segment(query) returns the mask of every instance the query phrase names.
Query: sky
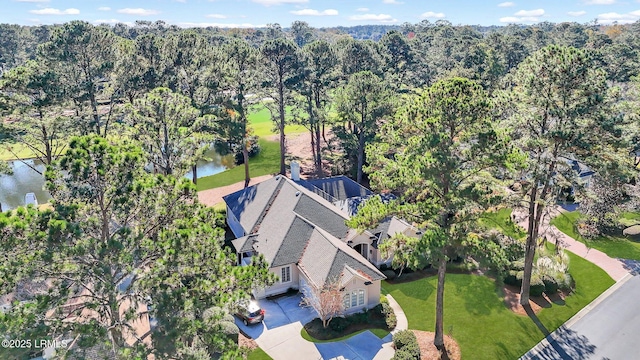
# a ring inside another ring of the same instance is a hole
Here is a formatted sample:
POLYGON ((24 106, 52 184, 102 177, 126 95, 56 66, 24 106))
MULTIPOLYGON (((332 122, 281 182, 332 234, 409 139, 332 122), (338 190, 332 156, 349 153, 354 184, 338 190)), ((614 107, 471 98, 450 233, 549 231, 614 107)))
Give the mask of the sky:
POLYGON ((288 27, 294 20, 304 20, 314 27, 350 26, 369 24, 389 24, 416 23, 426 19, 432 22, 443 19, 455 24, 490 25, 505 25, 510 23, 529 24, 545 21, 554 22, 574 21, 582 24, 596 20, 601 24, 630 23, 640 19, 640 0, 524 0, 516 1, 472 0, 0 0, 0 23, 29 25, 61 23, 78 19, 97 24, 104 23, 113 24, 119 22, 131 24, 136 20, 160 20, 183 27, 200 26, 241 27, 260 27, 270 23, 278 23, 283 27, 288 27))

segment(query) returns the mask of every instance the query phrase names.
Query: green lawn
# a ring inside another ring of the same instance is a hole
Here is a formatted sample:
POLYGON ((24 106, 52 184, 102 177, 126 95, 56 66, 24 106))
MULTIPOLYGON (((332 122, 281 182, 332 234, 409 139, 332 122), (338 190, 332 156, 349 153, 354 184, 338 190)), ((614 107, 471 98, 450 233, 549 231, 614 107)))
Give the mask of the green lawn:
MULTIPOLYGON (((276 173, 279 171, 279 143, 268 141, 264 139, 259 139, 261 150, 259 154, 249 160, 249 166, 250 176, 253 177, 276 173)), ((197 184, 197 190, 200 191, 233 184, 244 180, 244 165, 240 165, 232 168, 220 173, 210 176, 199 178, 197 184)))
POLYGON ((13 153, 6 149, 9 147, 13 150, 13 152, 17 154, 19 158, 26 159, 35 157, 35 155, 31 149, 24 145, 19 143, 8 143, 0 145, 0 159, 5 161, 12 160, 16 159, 16 156, 13 155, 13 153))
MULTIPOLYGON (((452 335, 460 346, 463 359, 516 359, 545 337, 543 333, 529 317, 516 315, 505 307, 501 293, 492 279, 483 276, 459 274, 447 274, 445 286, 445 333, 452 335)), ((577 290, 566 299, 565 305, 556 304, 539 312, 539 319, 550 333, 612 285, 614 281, 599 267, 569 252, 571 272, 576 282, 577 290)), ((410 329, 432 331, 435 323, 435 302, 437 278, 433 276, 407 283, 397 284, 382 283, 384 290, 392 295, 399 303, 407 316, 410 329)))
MULTIPOLYGON (((266 136, 273 135, 273 123, 270 118, 270 112, 265 108, 249 115, 249 119, 255 135, 260 136, 260 140, 261 152, 249 161, 249 171, 252 178, 264 175, 276 173, 280 171, 279 164, 280 154, 279 143, 276 141, 269 141, 265 139, 266 136)), ((241 165, 211 176, 198 178, 197 190, 200 191, 233 184, 244 180, 244 166, 241 165)), ((291 125, 285 128, 285 134, 293 134, 307 131, 303 126, 291 125)))
POLYGON ((247 360, 271 360, 273 359, 260 348, 256 348, 248 355, 247 360))
MULTIPOLYGON (((610 257, 627 259, 640 260, 640 243, 632 240, 622 235, 618 236, 603 235, 591 240, 588 240, 579 235, 575 226, 576 222, 581 215, 577 210, 573 212, 566 212, 551 220, 551 224, 557 227, 560 231, 592 248, 599 250, 605 253, 610 257)), ((636 213, 625 213, 622 217, 629 220, 640 216, 636 213)))
MULTIPOLYGON (((251 113, 248 117, 249 123, 250 121, 250 126, 253 130, 253 134, 262 137, 266 137, 275 134, 275 125, 271 118, 269 110, 264 106, 262 109, 256 112, 251 113)), ((285 134, 291 134, 302 133, 307 131, 305 127, 300 125, 287 125, 285 128, 285 134)))
POLYGON ((513 238, 518 239, 522 238, 526 236, 526 232, 520 227, 515 224, 511 219, 512 209, 507 208, 503 208, 496 212, 488 212, 484 214, 480 220, 480 223, 487 227, 494 228, 499 230, 505 235, 513 238))

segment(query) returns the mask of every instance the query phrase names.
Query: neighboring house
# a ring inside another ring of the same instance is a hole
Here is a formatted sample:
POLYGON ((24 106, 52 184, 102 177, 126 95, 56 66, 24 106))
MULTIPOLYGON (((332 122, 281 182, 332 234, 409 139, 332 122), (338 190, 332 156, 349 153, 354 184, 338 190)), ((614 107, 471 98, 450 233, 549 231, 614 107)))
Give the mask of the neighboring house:
POLYGON ((345 221, 349 219, 349 207, 341 206, 358 200, 353 198, 372 196, 371 192, 345 177, 340 177, 310 181, 300 180, 294 181, 282 176, 277 176, 263 182, 223 197, 227 207, 227 222, 236 238, 232 243, 236 251, 239 265, 249 264, 253 255, 262 254, 270 265, 270 271, 278 276, 279 281, 269 288, 256 290, 254 295, 259 298, 284 293, 290 288, 299 289, 304 292, 310 286, 318 288, 331 281, 340 281, 343 285, 345 310, 350 313, 373 307, 379 303, 380 281, 386 277, 375 267, 391 259, 382 259, 377 247, 380 242, 397 232, 416 233, 411 226, 395 218, 390 218, 373 231, 358 232, 346 226, 345 221))

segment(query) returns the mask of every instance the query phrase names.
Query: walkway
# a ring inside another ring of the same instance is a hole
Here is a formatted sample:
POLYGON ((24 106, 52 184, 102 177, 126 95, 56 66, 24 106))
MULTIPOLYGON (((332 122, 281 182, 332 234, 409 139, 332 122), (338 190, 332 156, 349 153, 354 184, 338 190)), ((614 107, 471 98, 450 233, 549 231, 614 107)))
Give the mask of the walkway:
POLYGON ((395 353, 395 349, 393 348, 392 335, 399 331, 408 329, 408 321, 404 312, 400 306, 397 302, 391 295, 387 294, 386 297, 389 301, 389 303, 394 312, 396 316, 397 322, 395 329, 391 333, 391 334, 384 339, 385 343, 383 343, 382 348, 373 359, 376 360, 387 360, 392 358, 395 353))
MULTIPOLYGON (((540 237, 546 236, 548 240, 595 264, 604 270, 617 282, 624 278, 629 272, 626 265, 619 259, 612 258, 600 251, 595 249, 589 248, 584 244, 568 236, 549 223, 552 218, 566 211, 556 205, 549 213, 544 215, 540 227, 540 237)), ((514 214, 518 224, 526 230, 528 226, 528 217, 523 210, 514 210, 514 214)))

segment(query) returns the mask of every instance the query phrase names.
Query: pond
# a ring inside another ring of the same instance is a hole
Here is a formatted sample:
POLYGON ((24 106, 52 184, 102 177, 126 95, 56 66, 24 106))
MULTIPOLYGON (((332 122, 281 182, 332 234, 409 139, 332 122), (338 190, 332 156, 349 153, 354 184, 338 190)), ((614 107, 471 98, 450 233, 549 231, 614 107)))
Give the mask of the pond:
MULTIPOLYGON (((21 161, 15 161, 9 164, 13 169, 13 175, 0 175, 0 203, 4 211, 25 205, 25 195, 28 193, 34 193, 37 199, 40 204, 46 203, 50 199, 50 195, 44 189, 44 177, 32 169, 26 164, 21 161)), ((197 167, 197 177, 199 178, 216 174, 234 166, 234 160, 233 155, 220 155, 212 149, 205 153, 206 161, 199 161, 197 167)), ((39 160, 24 160, 30 165, 43 172, 45 167, 39 160)), ((192 173, 188 172, 185 177, 192 180, 192 173)))

